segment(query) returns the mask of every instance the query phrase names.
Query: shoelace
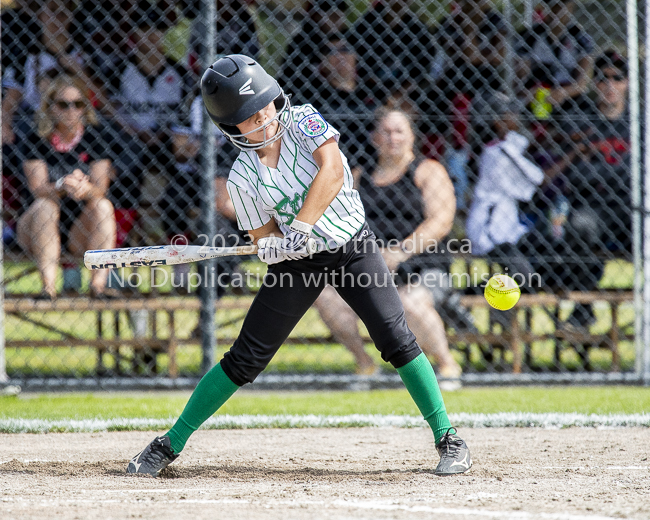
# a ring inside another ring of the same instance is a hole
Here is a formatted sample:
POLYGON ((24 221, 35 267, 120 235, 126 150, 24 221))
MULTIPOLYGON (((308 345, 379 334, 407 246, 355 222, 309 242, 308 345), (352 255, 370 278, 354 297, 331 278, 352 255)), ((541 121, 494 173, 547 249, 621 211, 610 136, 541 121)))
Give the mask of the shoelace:
POLYGON ((443 454, 449 456, 455 456, 459 453, 463 443, 461 439, 455 436, 456 431, 454 428, 450 428, 444 435, 441 440, 439 444, 443 451, 443 454))
POLYGON ((174 458, 174 454, 159 440, 157 440, 152 443, 151 450, 145 454, 144 458, 149 464, 154 463, 158 463, 167 458, 174 458))

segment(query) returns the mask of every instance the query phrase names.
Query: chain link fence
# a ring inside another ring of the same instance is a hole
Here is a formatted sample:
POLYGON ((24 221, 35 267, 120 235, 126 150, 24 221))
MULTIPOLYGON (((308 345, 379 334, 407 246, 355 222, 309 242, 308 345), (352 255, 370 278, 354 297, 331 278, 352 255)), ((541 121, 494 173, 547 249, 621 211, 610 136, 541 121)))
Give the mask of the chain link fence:
MULTIPOLYGON (((323 0, 303 1, 218 0, 215 45, 217 55, 244 53, 260 61, 298 105, 310 102, 341 135, 340 146, 355 176, 370 224, 380 240, 401 244, 398 252, 385 255, 396 276, 411 328, 443 379, 502 380, 509 374, 623 374, 633 378, 640 359, 635 346, 633 235, 633 180, 626 3, 622 1, 519 1, 323 0), (521 303, 508 313, 489 309, 481 296, 486 279, 497 271, 512 275, 523 288, 521 303), (412 255, 407 241, 417 231, 434 246, 425 254, 412 255)), ((208 291, 216 294, 216 360, 230 347, 266 268, 253 257, 220 260, 212 274, 202 264, 87 272, 78 262, 84 250, 175 243, 233 245, 245 243, 225 187, 237 150, 219 132, 201 133, 204 112, 199 89, 208 32, 198 0, 18 1, 2 3, 2 102, 3 218, 6 372, 14 380, 110 377, 139 378, 197 377, 204 357, 199 311, 208 291), (202 199, 214 190, 217 235, 209 237, 201 226, 202 199), (217 155, 208 190, 202 180, 209 148, 217 155)), ((356 317, 334 291, 326 290, 269 366, 268 375, 357 374, 366 378, 390 376, 356 317)))

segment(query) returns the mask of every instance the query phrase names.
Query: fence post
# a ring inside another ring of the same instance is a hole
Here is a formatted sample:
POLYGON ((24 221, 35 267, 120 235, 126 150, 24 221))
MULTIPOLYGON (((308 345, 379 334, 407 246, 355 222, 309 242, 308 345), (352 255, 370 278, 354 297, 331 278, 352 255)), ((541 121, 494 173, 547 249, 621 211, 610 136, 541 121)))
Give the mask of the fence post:
POLYGON ((650 150, 650 86, 650 58, 648 54, 650 43, 650 2, 646 1, 644 22, 645 36, 645 45, 644 66, 645 78, 644 109, 644 151, 645 179, 643 231, 644 239, 643 246, 644 280, 643 318, 644 323, 643 332, 643 382, 644 386, 650 386, 650 271, 650 150))
POLYGON ((634 289, 635 329, 635 373, 642 380, 645 354, 644 344, 645 334, 649 331, 645 308, 648 303, 647 291, 650 287, 642 282, 642 275, 646 268, 646 260, 642 258, 642 243, 641 214, 639 210, 642 203, 640 178, 639 91, 638 48, 637 0, 627 0, 626 4, 627 24, 627 38, 629 69, 630 138, 631 144, 631 175, 632 205, 635 209, 632 216, 633 232, 634 289))
MULTIPOLYGON (((5 343, 5 325, 4 302, 4 219, 2 219, 2 232, 0 235, 1 244, 0 242, 0 383, 6 382, 8 379, 6 372, 5 343)), ((3 215, 3 198, 1 192, 4 186, 0 185, 0 215, 3 215)), ((0 155, 0 171, 3 171, 2 158, 0 155)), ((2 103, 2 94, 0 91, 0 106, 2 103)), ((0 126, 2 122, 2 116, 0 113, 0 126)), ((0 77, 2 74, 2 69, 0 64, 0 77)))
MULTIPOLYGON (((201 205, 202 233, 206 234, 211 245, 215 238, 216 232, 215 189, 214 183, 216 168, 215 143, 213 125, 210 118, 205 113, 202 122, 201 153, 201 205)), ((203 374, 211 369, 215 362, 216 346, 215 321, 216 295, 216 287, 210 283, 216 276, 216 259, 202 261, 204 277, 201 293, 200 325, 202 342, 202 359, 201 370, 203 374)), ((205 69, 215 60, 216 21, 217 17, 215 0, 201 0, 201 17, 205 26, 203 48, 201 63, 205 69)))

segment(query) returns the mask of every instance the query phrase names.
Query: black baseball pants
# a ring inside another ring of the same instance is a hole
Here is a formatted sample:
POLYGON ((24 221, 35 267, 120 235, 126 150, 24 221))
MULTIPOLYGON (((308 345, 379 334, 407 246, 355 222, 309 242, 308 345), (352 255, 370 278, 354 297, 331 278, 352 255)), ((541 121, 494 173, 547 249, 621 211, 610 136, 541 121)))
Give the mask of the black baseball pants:
POLYGON ((390 273, 380 253, 373 233, 365 226, 346 245, 333 252, 323 252, 301 260, 283 262, 270 266, 264 281, 247 314, 239 336, 222 360, 221 365, 226 375, 236 384, 240 386, 253 381, 265 368, 298 322, 317 298, 327 284, 331 284, 363 321, 383 359, 397 368, 405 365, 414 359, 422 352, 406 322, 403 307, 390 273))

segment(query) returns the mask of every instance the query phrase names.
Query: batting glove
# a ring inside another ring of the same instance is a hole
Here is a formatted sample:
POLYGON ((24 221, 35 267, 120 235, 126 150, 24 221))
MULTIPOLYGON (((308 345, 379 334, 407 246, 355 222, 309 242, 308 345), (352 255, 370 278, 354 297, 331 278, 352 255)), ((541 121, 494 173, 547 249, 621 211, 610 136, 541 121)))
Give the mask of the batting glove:
POLYGON ((283 239, 281 247, 287 258, 291 260, 296 260, 304 258, 312 254, 308 251, 307 242, 311 234, 313 226, 295 219, 289 226, 290 230, 283 239))
POLYGON ((269 265, 275 264, 283 261, 289 259, 286 254, 282 249, 282 246, 284 239, 279 237, 264 237, 257 240, 258 250, 257 254, 260 260, 269 265))

